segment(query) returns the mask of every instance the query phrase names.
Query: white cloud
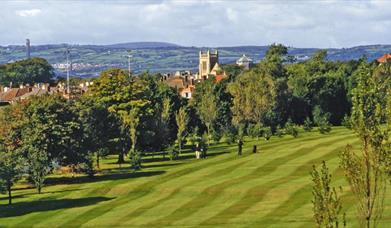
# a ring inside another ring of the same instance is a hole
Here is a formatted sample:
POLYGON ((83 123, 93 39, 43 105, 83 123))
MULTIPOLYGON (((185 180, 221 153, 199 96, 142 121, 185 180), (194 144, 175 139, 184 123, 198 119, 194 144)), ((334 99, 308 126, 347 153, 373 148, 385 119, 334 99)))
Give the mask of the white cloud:
POLYGON ((274 42, 280 42, 290 46, 303 47, 348 47, 360 44, 367 44, 390 43, 391 32, 389 28, 391 23, 391 1, 333 1, 329 0, 321 1, 306 0, 294 1, 261 1, 183 0, 153 0, 147 1, 139 0, 125 1, 127 0, 111 1, 107 0, 71 1, 13 1, 1 0, 0 17, 0 45, 23 43, 25 38, 30 38, 33 44, 54 43, 68 43, 95 44, 140 41, 163 41, 177 43, 183 45, 208 46, 225 46, 249 44, 254 45, 267 45, 274 42))
POLYGON ((27 10, 18 10, 14 13, 16 13, 16 15, 23 17, 33 17, 39 15, 42 11, 39 9, 31 9, 27 10))

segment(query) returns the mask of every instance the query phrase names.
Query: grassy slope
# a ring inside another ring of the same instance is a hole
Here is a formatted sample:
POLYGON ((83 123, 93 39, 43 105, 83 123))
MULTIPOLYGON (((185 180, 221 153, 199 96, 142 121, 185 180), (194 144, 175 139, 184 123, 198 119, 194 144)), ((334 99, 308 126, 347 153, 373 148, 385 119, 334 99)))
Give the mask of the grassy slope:
MULTIPOLYGON (((52 176, 50 181, 60 184, 46 186, 44 194, 36 195, 34 189, 20 187, 15 193, 14 205, 10 208, 0 205, 0 226, 13 227, 116 227, 141 226, 156 227, 160 226, 197 227, 201 225, 212 227, 220 226, 235 227, 312 227, 311 184, 309 174, 312 164, 327 160, 334 174, 335 184, 344 186, 343 202, 348 212, 349 223, 354 227, 358 226, 354 218, 355 208, 351 205, 354 201, 342 176, 341 170, 337 169, 338 161, 337 153, 349 142, 357 148, 357 141, 350 131, 337 127, 327 136, 316 133, 302 133, 298 139, 287 136, 281 139, 274 137, 268 142, 263 140, 246 142, 244 156, 236 157, 236 146, 219 144, 210 149, 211 156, 205 160, 162 161, 158 159, 145 163, 145 167, 140 173, 130 173, 127 166, 120 169, 114 163, 114 158, 105 160, 104 174, 92 181, 82 177, 71 178, 62 176, 52 176), (259 145, 261 151, 257 154, 251 154, 251 146, 255 143, 259 145)), ((388 197, 382 227, 391 222, 390 196, 388 197)), ((3 195, 0 199, 0 204, 7 204, 3 195)), ((183 154, 184 158, 194 154, 183 154)))

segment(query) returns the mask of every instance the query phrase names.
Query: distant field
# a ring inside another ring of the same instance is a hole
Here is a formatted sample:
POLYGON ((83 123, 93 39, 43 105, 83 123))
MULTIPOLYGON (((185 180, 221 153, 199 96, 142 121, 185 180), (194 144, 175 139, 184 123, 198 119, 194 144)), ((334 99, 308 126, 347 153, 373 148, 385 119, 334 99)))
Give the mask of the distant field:
MULTIPOLYGON (((344 191, 343 200, 344 208, 347 212, 349 227, 358 227, 354 214, 353 198, 338 166, 338 154, 348 142, 357 148, 359 144, 352 131, 336 127, 329 135, 322 135, 316 132, 310 133, 301 133, 297 139, 287 135, 282 138, 273 137, 270 141, 247 139, 243 156, 237 157, 235 145, 218 144, 211 147, 209 157, 204 160, 195 160, 192 152, 184 153, 179 161, 166 161, 162 157, 147 158, 142 171, 133 174, 127 165, 120 168, 115 163, 115 157, 105 159, 101 175, 93 180, 81 176, 73 178, 69 176, 53 176, 47 181, 58 184, 45 186, 43 194, 39 195, 31 188, 22 184, 18 186, 18 190, 14 192, 14 205, 8 208, 5 195, 0 195, 0 227, 128 227, 132 226, 149 227, 161 227, 165 226, 184 227, 315 227, 312 220, 311 183, 309 174, 312 164, 318 164, 323 160, 327 160, 335 180, 334 184, 343 186, 344 191), (251 153, 252 144, 257 144, 260 151, 256 154, 251 153)), ((385 215, 379 227, 387 227, 391 222, 391 197, 388 193, 386 202, 385 215)))
MULTIPOLYGON (((71 57, 73 63, 82 63, 95 65, 92 67, 80 68, 74 67, 71 73, 72 76, 87 77, 97 76, 102 71, 109 68, 118 67, 127 69, 128 60, 125 56, 128 55, 128 50, 132 50, 131 70, 135 73, 140 73, 145 71, 165 73, 166 72, 174 72, 180 70, 187 70, 198 71, 198 54, 200 49, 205 50, 209 47, 183 47, 170 44, 163 44, 154 46, 154 43, 135 43, 112 45, 69 45, 71 57)), ((376 59, 385 54, 391 52, 391 45, 369 45, 348 48, 334 49, 336 48, 327 49, 329 59, 335 61, 348 61, 354 59, 358 59, 365 55, 369 61, 376 59)), ((269 47, 267 46, 235 46, 233 47, 210 47, 219 50, 219 62, 222 64, 233 63, 244 54, 252 58, 255 62, 259 62, 264 56, 269 47)), ((32 46, 31 56, 45 58, 52 64, 66 63, 66 58, 64 54, 67 45, 63 44, 47 45, 32 46)), ((20 60, 25 58, 25 46, 0 46, 0 65, 10 62, 20 60)), ((290 55, 295 56, 299 59, 304 60, 311 56, 319 49, 315 48, 299 48, 289 47, 288 51, 290 55)), ((65 76, 65 71, 58 70, 56 73, 61 76, 65 76)))

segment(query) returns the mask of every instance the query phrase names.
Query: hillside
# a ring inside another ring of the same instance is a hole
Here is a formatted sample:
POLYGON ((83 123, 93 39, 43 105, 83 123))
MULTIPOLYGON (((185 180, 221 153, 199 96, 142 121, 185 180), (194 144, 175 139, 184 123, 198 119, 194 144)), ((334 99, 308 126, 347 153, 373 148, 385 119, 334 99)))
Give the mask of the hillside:
MULTIPOLYGON (((25 185, 20 185, 15 193, 14 205, 8 208, 4 194, 0 198, 0 227, 22 227, 34 225, 34 227, 124 227, 134 226, 151 227, 173 226, 178 227, 315 227, 312 220, 311 185, 309 173, 313 164, 319 164, 322 160, 326 160, 333 174, 334 181, 333 185, 343 187, 343 206, 347 211, 348 227, 359 227, 354 216, 356 210, 352 204, 354 200, 338 166, 338 154, 348 142, 357 146, 357 140, 352 132, 343 128, 334 128, 330 134, 322 135, 316 132, 310 133, 301 133, 297 139, 287 135, 282 138, 274 137, 269 141, 246 139, 243 157, 236 156, 236 145, 217 144, 212 146, 209 157, 204 160, 195 160, 193 153, 183 153, 180 161, 169 161, 160 157, 146 157, 143 170, 134 174, 127 166, 120 168, 114 163, 114 157, 105 160, 104 168, 99 176, 92 180, 81 176, 73 178, 69 175, 55 175, 49 178, 48 183, 41 195, 35 194, 35 190, 25 185), (251 154, 251 148, 254 143, 261 149, 257 154, 251 154)), ((378 227, 387 227, 391 222, 390 194, 387 194, 384 217, 378 227)))
MULTIPOLYGON (((191 70, 196 71, 198 68, 198 53, 200 49, 205 50, 209 47, 184 47, 169 43, 155 42, 137 42, 133 43, 128 43, 108 45, 70 45, 71 57, 73 64, 73 75, 88 77, 97 76, 102 70, 114 67, 127 68, 127 50, 131 49, 133 57, 131 63, 132 70, 137 73, 148 70, 152 72, 173 72, 179 70, 191 70)), ((339 49, 328 49, 329 59, 334 60, 346 60, 357 59, 365 55, 371 61, 388 52, 391 52, 391 45, 370 45, 339 49)), ((227 63, 234 63, 243 53, 250 57, 256 62, 260 61, 264 56, 268 48, 267 46, 238 46, 236 47, 216 47, 220 52, 220 62, 224 64, 227 63)), ((67 44, 60 44, 58 45, 46 45, 32 46, 31 55, 45 58, 58 69, 57 71, 58 75, 64 75, 65 51, 67 44)), ((25 46, 10 46, 0 47, 0 64, 6 63, 19 60, 25 57, 25 46)), ((296 48, 290 47, 289 54, 303 60, 311 56, 315 51, 320 50, 315 48, 296 48)))

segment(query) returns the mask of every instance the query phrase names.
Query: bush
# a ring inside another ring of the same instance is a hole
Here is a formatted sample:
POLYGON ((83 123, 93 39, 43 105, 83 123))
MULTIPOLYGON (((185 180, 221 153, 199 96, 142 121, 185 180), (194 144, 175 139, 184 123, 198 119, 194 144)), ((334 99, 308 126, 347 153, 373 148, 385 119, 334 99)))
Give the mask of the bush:
POLYGON ((285 125, 285 130, 286 134, 292 135, 294 138, 298 137, 298 135, 299 133, 297 128, 293 122, 289 119, 287 123, 285 125))
POLYGON ((331 125, 325 116, 324 118, 320 119, 318 123, 317 123, 319 131, 321 134, 325 134, 330 132, 331 130, 331 125))
POLYGON ((279 125, 276 129, 275 135, 280 138, 284 135, 284 131, 279 125))
POLYGON ((237 131, 236 129, 232 127, 233 128, 229 128, 225 130, 221 139, 220 138, 220 142, 224 142, 230 144, 235 143, 236 141, 237 135, 237 131))
POLYGON ((271 138, 272 134, 272 132, 271 127, 265 127, 262 129, 263 135, 263 137, 266 139, 264 140, 269 140, 271 138))
POLYGON ((312 131, 313 127, 313 123, 309 117, 307 117, 304 122, 303 129, 307 132, 308 132, 312 131))
POLYGON ((209 139, 214 143, 215 143, 219 142, 222 137, 222 136, 221 132, 213 130, 211 134, 209 139))
POLYGON ((316 106, 313 112, 314 119, 314 123, 318 126, 318 129, 321 134, 325 134, 330 132, 331 130, 331 124, 329 123, 330 113, 322 113, 321 109, 317 106, 316 106))
POLYGON ((177 147, 175 144, 171 146, 168 149, 168 153, 170 160, 174 160, 178 159, 179 156, 179 152, 177 147))
POLYGON ((350 115, 345 115, 341 123, 342 125, 343 126, 347 128, 347 129, 351 129, 352 127, 351 120, 349 116, 350 115))
POLYGON ((134 170, 140 170, 141 168, 142 157, 140 152, 136 150, 131 150, 130 153, 131 164, 131 168, 134 170))
POLYGON ((250 124, 248 127, 247 131, 248 135, 252 137, 252 138, 256 138, 258 139, 261 135, 262 137, 262 125, 258 123, 259 124, 250 124))

